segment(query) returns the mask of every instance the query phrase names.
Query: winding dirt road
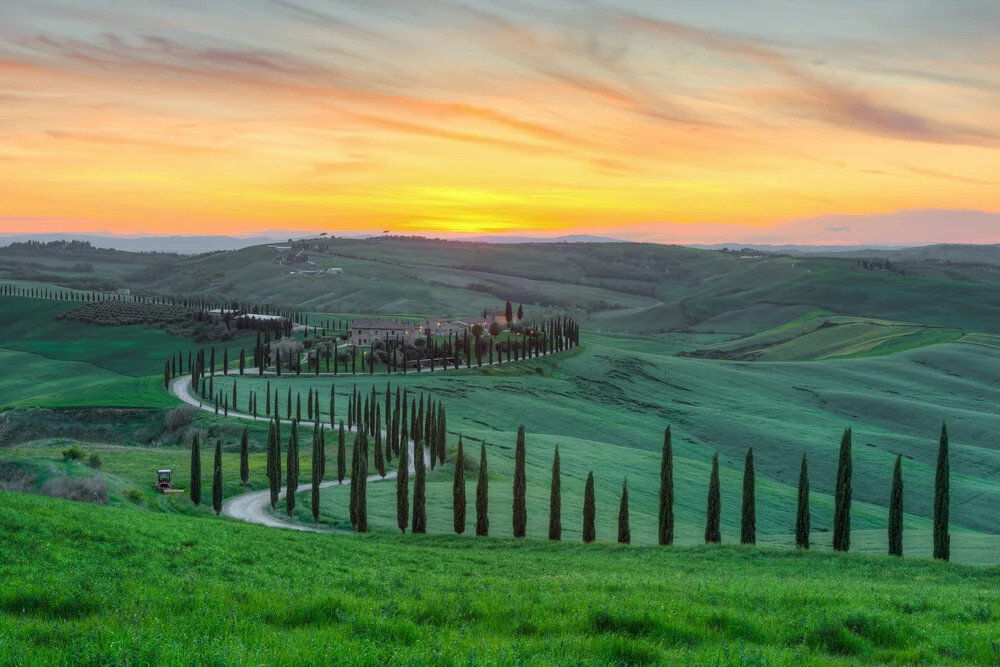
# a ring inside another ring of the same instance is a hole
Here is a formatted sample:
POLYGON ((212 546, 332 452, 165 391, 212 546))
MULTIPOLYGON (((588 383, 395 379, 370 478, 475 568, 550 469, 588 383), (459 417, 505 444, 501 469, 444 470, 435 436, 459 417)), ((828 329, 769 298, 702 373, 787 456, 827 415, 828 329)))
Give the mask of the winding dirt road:
MULTIPOLYGON (((270 499, 270 489, 245 493, 225 501, 222 508, 222 513, 229 517, 266 526, 310 532, 331 532, 329 528, 293 523, 277 516, 268 510, 270 499)), ((200 409, 215 413, 214 405, 205 404, 198 398, 191 395, 191 381, 190 374, 173 379, 170 384, 170 392, 184 402, 200 409)), ((257 421, 270 421, 268 417, 259 417, 230 410, 228 417, 257 421)), ((407 444, 409 455, 409 474, 415 475, 414 458, 414 442, 408 439, 407 444)), ((387 473, 384 478, 379 475, 369 476, 367 481, 371 483, 395 479, 398 473, 394 470, 387 473)), ((320 488, 335 486, 348 486, 351 480, 346 478, 342 485, 335 481, 322 482, 320 488)), ((298 485, 296 493, 311 490, 311 483, 298 485)), ((287 490, 287 486, 280 490, 279 499, 284 499, 287 490)), ((430 466, 430 455, 424 452, 425 465, 430 466)), ((323 424, 323 428, 332 430, 329 424, 323 424)), ((357 428, 350 428, 352 433, 357 428)), ((384 429, 381 433, 386 436, 384 429)))

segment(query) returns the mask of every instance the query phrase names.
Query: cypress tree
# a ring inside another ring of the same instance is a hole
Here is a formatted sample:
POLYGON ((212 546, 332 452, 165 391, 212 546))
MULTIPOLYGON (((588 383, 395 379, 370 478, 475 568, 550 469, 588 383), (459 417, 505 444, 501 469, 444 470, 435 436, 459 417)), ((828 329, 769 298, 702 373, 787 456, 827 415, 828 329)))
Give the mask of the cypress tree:
POLYGON ((292 419, 292 399, 291 388, 289 385, 288 389, 286 401, 286 419, 292 419))
POLYGON ((426 477, 426 470, 424 458, 424 447, 422 439, 418 436, 415 442, 415 455, 414 459, 415 469, 415 476, 412 525, 412 532, 418 534, 426 533, 426 497, 425 493, 426 477))
POLYGON ((295 496, 297 491, 299 475, 298 440, 298 421, 293 421, 291 430, 287 455, 286 474, 287 474, 286 489, 286 507, 289 518, 293 515, 295 504, 295 496))
POLYGON ((196 505, 200 505, 201 495, 201 477, 200 436, 196 433, 192 441, 191 454, 191 500, 196 505))
POLYGON ((437 433, 438 458, 443 464, 446 454, 446 413, 443 405, 439 403, 435 422, 437 433))
POLYGON ((935 480, 933 525, 934 547, 934 558, 946 561, 950 560, 949 510, 950 488, 949 440, 946 425, 943 423, 940 438, 935 480))
POLYGON ((270 423, 268 440, 267 461, 267 474, 269 482, 270 498, 272 510, 276 508, 278 497, 280 490, 281 477, 280 470, 280 448, 278 439, 277 424, 276 420, 270 423))
POLYGON ((466 521, 466 499, 464 473, 464 453, 461 433, 459 435, 453 480, 453 526, 456 533, 460 535, 464 533, 466 521))
POLYGON ((227 376, 228 374, 228 367, 229 363, 228 356, 228 348, 224 348, 223 357, 223 374, 227 376))
POLYGON ((296 395, 296 422, 300 422, 302 420, 301 401, 301 394, 297 392, 296 395))
POLYGON ((346 454, 345 431, 345 427, 342 419, 339 424, 338 445, 337 457, 338 481, 339 484, 343 484, 346 473, 346 454))
POLYGON ((596 515, 594 483, 593 472, 589 472, 585 487, 583 514, 583 543, 590 543, 594 542, 596 538, 595 520, 596 515))
POLYGON ((890 499, 888 529, 889 555, 903 557, 903 483, 901 465, 901 456, 897 456, 895 464, 890 499))
POLYGON ((358 525, 358 498, 357 493, 359 485, 360 443, 361 432, 360 428, 355 434, 352 450, 351 464, 350 491, 350 499, 349 508, 352 527, 356 530, 358 525))
POLYGON ((618 542, 622 544, 630 544, 631 540, 629 516, 629 500, 627 484, 627 476, 623 482, 618 521, 618 542))
POLYGON ((352 482, 352 486, 356 486, 357 490, 357 531, 360 533, 366 533, 368 528, 367 519, 367 482, 368 460, 368 435, 363 432, 360 435, 359 450, 359 474, 356 482, 352 482))
POLYGON ((331 427, 331 429, 336 427, 335 414, 335 388, 332 384, 331 387, 329 409, 329 420, 331 427))
POLYGON ((515 538, 525 537, 526 529, 526 485, 525 462, 525 447, 524 426, 520 425, 518 429, 515 454, 515 466, 513 486, 513 507, 512 512, 513 534, 515 538))
POLYGON ((835 551, 849 552, 850 544, 850 511, 852 491, 851 485, 852 477, 852 432, 849 427, 843 434, 841 444, 835 498, 835 507, 833 545, 835 551))
POLYGON ((326 464, 325 441, 325 427, 324 429, 318 420, 316 424, 316 429, 319 433, 320 443, 320 476, 321 482, 325 477, 326 464))
POLYGON ((745 463, 745 468, 743 482, 743 491, 741 525, 741 544, 756 545, 755 479, 752 447, 747 452, 745 463))
POLYGON ((354 416, 354 397, 353 395, 348 398, 348 409, 347 430, 353 430, 354 416))
POLYGON ((223 495, 222 482, 223 484, 222 473, 221 439, 218 439, 216 445, 213 472, 213 509, 218 516, 221 512, 222 508, 223 495))
POLYGON ((673 544, 674 534, 674 521, 673 506, 674 498, 672 464, 672 438, 670 425, 665 430, 661 461, 659 503, 658 541, 660 545, 668 546, 673 544))
POLYGON ((248 437, 248 427, 245 426, 241 435, 240 452, 240 475, 242 486, 246 487, 248 483, 249 473, 248 437))
POLYGON ((313 422, 313 393, 311 387, 308 391, 307 404, 307 417, 308 421, 313 422))
POLYGON ((311 508, 314 522, 318 523, 320 502, 319 493, 319 488, 322 481, 322 468, 319 435, 320 436, 321 431, 318 427, 314 432, 313 437, 313 443, 311 473, 311 508))
POLYGON ((478 475, 476 498, 476 536, 488 536, 489 532, 488 505, 488 482, 487 459, 485 445, 485 441, 482 442, 481 453, 478 475))
POLYGON ((409 447, 405 445, 401 449, 399 454, 396 483, 397 501, 397 525, 404 534, 408 526, 409 516, 409 447))
POLYGON ((375 427, 374 456, 376 469, 381 477, 384 478, 386 473, 385 459, 383 453, 381 441, 381 420, 380 409, 376 409, 375 427))
POLYGON ((550 511, 548 536, 550 540, 561 540, 561 480, 560 463, 558 445, 556 445, 552 467, 552 476, 550 494, 550 511))
POLYGON ((796 544, 797 548, 808 549, 810 545, 810 529, 809 484, 806 454, 803 454, 798 487, 798 503, 796 521, 796 544))
POLYGON ((717 452, 713 457, 708 496, 707 517, 705 535, 705 542, 709 544, 721 542, 721 504, 718 459, 717 452))

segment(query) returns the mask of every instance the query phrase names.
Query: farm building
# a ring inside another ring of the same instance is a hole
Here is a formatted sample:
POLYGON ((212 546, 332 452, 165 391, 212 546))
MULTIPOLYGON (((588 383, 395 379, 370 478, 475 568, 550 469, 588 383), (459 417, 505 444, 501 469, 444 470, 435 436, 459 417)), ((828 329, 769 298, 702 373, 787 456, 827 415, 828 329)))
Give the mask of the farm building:
POLYGON ((403 323, 389 319, 355 319, 351 324, 349 335, 349 344, 357 346, 369 345, 378 340, 403 340, 410 344, 414 342, 418 325, 410 323, 403 323))

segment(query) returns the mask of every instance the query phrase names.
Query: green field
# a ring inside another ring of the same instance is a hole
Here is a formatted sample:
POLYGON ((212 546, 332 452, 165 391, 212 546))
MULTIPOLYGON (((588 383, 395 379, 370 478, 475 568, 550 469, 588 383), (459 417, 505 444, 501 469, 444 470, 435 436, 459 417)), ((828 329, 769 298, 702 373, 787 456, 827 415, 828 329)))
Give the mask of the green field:
POLYGON ((386 535, 360 537, 301 534, 202 518, 145 514, 0 492, 0 577, 19 584, 0 590, 0 662, 7 664, 306 664, 357 663, 466 664, 503 663, 643 664, 668 662, 690 664, 997 663, 999 642, 997 571, 916 561, 730 547, 669 549, 386 535))

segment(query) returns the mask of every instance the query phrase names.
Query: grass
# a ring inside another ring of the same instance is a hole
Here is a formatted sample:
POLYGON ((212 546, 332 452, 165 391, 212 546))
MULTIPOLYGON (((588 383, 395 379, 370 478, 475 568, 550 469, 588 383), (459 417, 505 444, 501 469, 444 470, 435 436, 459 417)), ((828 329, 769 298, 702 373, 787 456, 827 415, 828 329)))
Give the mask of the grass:
POLYGON ((0 590, 0 662, 7 664, 304 664, 359 663, 464 664, 468 663, 689 664, 996 663, 1000 656, 997 571, 916 561, 729 547, 667 549, 424 536, 335 536, 278 531, 231 522, 133 512, 0 492, 0 578, 20 584, 0 590), (46 558, 37 558, 38 544, 46 544, 46 558))

